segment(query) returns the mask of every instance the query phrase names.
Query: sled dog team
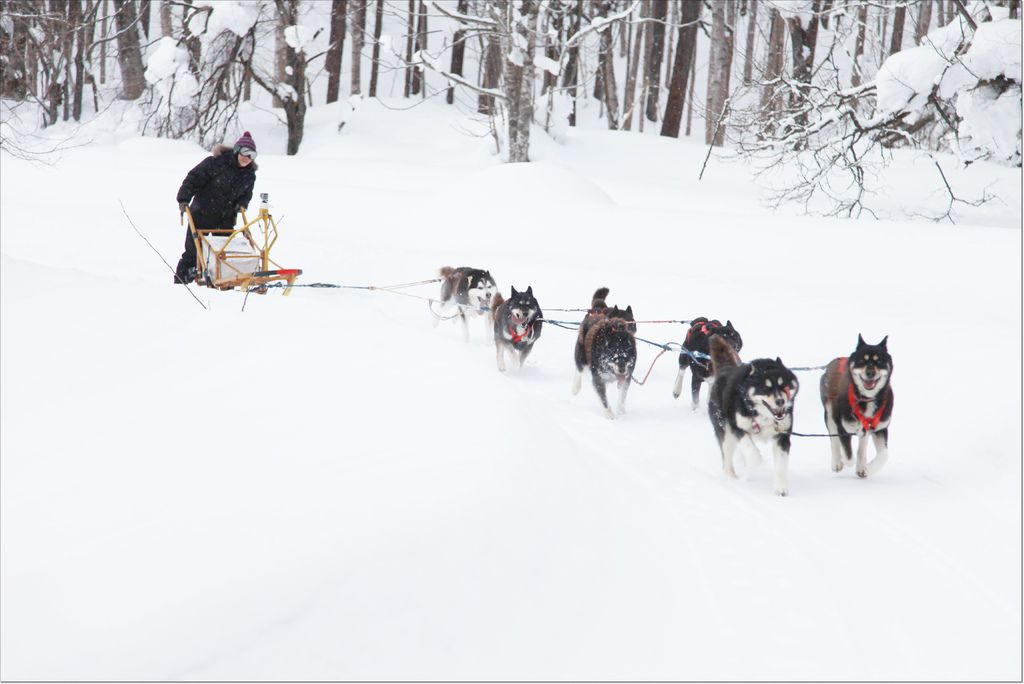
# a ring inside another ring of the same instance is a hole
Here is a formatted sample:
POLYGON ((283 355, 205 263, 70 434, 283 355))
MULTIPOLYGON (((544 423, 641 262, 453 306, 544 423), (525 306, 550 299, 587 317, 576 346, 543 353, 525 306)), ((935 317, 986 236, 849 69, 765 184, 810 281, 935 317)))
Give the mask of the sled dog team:
MULTIPOLYGON (((778 358, 741 361, 742 338, 730 320, 725 323, 702 317, 691 320, 678 361, 679 368, 672 395, 679 398, 686 369, 691 371, 691 407, 697 408, 701 384, 711 382, 708 411, 720 449, 725 475, 735 479, 734 454, 744 440, 758 453, 757 441, 772 443, 775 494, 788 495, 787 477, 794 404, 800 386, 795 374, 778 358)), ((887 349, 887 336, 874 346, 866 343, 859 334, 856 349, 847 357, 837 357, 829 363, 820 379, 820 396, 831 445, 831 466, 835 473, 854 463, 852 437, 858 436, 855 469, 860 478, 877 474, 888 460, 888 432, 894 400, 890 381, 894 363, 887 349), (875 458, 867 462, 868 437, 874 442, 875 458)), ((521 367, 541 334, 544 316, 530 286, 524 293, 513 288, 507 301, 500 293, 491 273, 482 269, 443 267, 442 271, 441 303, 458 306, 458 314, 468 340, 467 314, 482 316, 492 323, 498 370, 506 371, 506 353, 521 367)), ((637 359, 636 323, 632 308, 607 305, 608 287, 596 290, 578 332, 574 353, 576 372, 572 387, 573 394, 579 393, 585 368, 608 418, 615 418, 607 397, 607 384, 614 382, 618 391, 617 412, 624 415, 626 398, 637 359)))

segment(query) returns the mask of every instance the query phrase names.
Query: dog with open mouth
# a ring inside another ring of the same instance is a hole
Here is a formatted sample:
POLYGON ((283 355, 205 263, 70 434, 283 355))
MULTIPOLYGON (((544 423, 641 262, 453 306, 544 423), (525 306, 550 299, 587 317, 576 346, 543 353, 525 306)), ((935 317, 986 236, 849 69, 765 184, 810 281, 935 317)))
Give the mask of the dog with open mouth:
POLYGON ((530 286, 525 292, 519 292, 512 286, 510 298, 505 301, 500 293, 494 295, 491 306, 494 318, 493 326, 498 368, 502 372, 506 371, 505 354, 509 353, 517 362, 517 366, 521 368, 532 350, 535 343, 540 336, 543 326, 543 314, 530 286))
POLYGON ((838 472, 853 462, 852 439, 855 434, 859 438, 856 459, 856 474, 862 478, 877 474, 888 460, 888 432, 893 408, 894 396, 891 381, 893 362, 887 347, 887 336, 877 345, 868 345, 859 334, 857 345, 851 356, 833 359, 828 365, 820 380, 820 391, 825 414, 825 422, 831 437, 831 463, 833 471, 838 472), (869 435, 875 444, 875 459, 867 463, 867 444, 869 435))
POLYGON ((722 453, 723 469, 727 476, 735 479, 734 454, 744 440, 759 453, 756 442, 771 442, 773 447, 774 475, 774 492, 782 497, 788 495, 788 465, 795 399, 799 389, 797 378, 780 359, 756 359, 748 363, 743 363, 733 347, 722 337, 714 335, 710 338, 709 347, 714 379, 709 398, 709 416, 722 453))
MULTIPOLYGON (((488 270, 466 267, 452 268, 447 266, 440 269, 442 280, 440 299, 442 306, 457 305, 458 315, 463 324, 464 338, 469 341, 469 327, 466 314, 484 317, 486 322, 490 324, 491 315, 490 302, 499 289, 488 270)), ((434 327, 438 325, 440 319, 435 316, 434 327)))

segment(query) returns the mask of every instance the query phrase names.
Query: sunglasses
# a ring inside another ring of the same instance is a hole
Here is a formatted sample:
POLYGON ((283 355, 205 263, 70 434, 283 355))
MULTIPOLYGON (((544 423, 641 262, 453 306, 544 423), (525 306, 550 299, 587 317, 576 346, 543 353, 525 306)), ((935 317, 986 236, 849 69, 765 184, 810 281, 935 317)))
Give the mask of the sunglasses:
POLYGON ((252 160, 256 159, 257 155, 256 151, 248 148, 243 148, 239 150, 238 154, 247 157, 252 160))

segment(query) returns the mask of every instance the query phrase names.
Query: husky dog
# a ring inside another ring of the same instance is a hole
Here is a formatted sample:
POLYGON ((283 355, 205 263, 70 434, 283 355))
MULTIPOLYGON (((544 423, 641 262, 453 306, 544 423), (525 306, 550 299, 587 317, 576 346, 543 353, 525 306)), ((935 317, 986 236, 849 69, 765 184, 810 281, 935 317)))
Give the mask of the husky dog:
POLYGON ((629 322, 621 318, 606 317, 593 324, 586 336, 584 347, 586 359, 589 366, 594 386, 604 408, 606 416, 611 420, 615 417, 609 407, 606 392, 606 384, 615 380, 619 389, 619 398, 617 408, 618 414, 624 414, 626 397, 632 378, 637 356, 636 341, 629 322))
POLYGON ((732 346, 722 337, 714 334, 710 340, 710 353, 714 379, 709 398, 709 414, 722 454, 724 472, 731 478, 736 478, 733 459, 737 447, 746 437, 757 451, 755 440, 772 441, 774 464, 774 492, 782 497, 788 494, 787 475, 794 402, 799 386, 796 376, 778 359, 757 359, 749 363, 742 363, 732 346))
POLYGON ((522 367, 541 333, 543 325, 542 312, 530 286, 525 292, 517 292, 513 286, 510 297, 506 302, 499 292, 494 296, 491 307, 494 320, 493 324, 497 363, 499 371, 505 372, 505 352, 517 352, 518 367, 522 367))
POLYGON ((828 433, 838 436, 831 437, 832 469, 839 472, 852 462, 852 435, 859 437, 856 461, 856 474, 862 478, 879 473, 888 458, 887 440, 894 400, 894 394, 890 382, 893 369, 892 359, 887 349, 887 335, 878 345, 867 345, 859 334, 857 346, 851 356, 832 359, 820 380, 820 390, 828 433), (869 433, 874 441, 876 455, 869 465, 866 460, 867 442, 869 433))
MULTIPOLYGON (((466 267, 452 268, 447 266, 440 269, 440 274, 443 278, 440 298, 443 305, 454 304, 458 306, 458 314, 463 324, 465 340, 470 337, 466 315, 467 311, 474 315, 485 316, 489 323, 492 314, 487 306, 498 290, 497 286, 489 271, 466 267)), ((435 316, 434 327, 440 321, 435 316)))
MULTIPOLYGON (((684 345, 687 350, 704 355, 709 353, 709 339, 711 335, 718 335, 729 344, 737 354, 741 351, 743 342, 738 332, 728 320, 724 326, 717 320, 710 320, 704 317, 698 317, 692 321, 685 338, 684 345)), ((697 410, 701 384, 711 376, 710 360, 705 357, 696 358, 682 351, 679 356, 679 369, 673 390, 673 397, 678 398, 681 394, 684 376, 687 368, 691 369, 691 383, 692 409, 697 410)))
POLYGON ((574 378, 572 389, 574 395, 580 392, 583 368, 590 364, 586 350, 586 342, 588 333, 597 322, 609 318, 620 319, 626 322, 628 331, 632 334, 636 334, 636 325, 631 305, 624 310, 616 306, 610 308, 605 301, 609 292, 609 288, 599 288, 593 295, 590 309, 580 325, 574 355, 577 371, 574 378))

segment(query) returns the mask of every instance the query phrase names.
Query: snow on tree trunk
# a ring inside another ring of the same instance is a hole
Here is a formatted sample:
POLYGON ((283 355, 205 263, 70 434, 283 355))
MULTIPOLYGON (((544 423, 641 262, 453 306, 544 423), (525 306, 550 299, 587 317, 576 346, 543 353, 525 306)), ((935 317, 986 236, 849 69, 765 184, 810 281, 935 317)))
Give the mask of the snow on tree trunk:
POLYGON ((768 52, 763 75, 764 84, 761 96, 761 113, 765 129, 772 130, 782 105, 782 99, 779 81, 782 75, 785 64, 784 42, 785 36, 785 23, 778 9, 773 6, 770 17, 770 30, 768 44, 768 52))
POLYGON ((530 126, 533 114, 533 83, 535 74, 534 59, 535 40, 538 18, 538 3, 534 0, 522 0, 521 3, 508 3, 504 13, 507 45, 505 60, 506 77, 505 84, 509 113, 509 162, 529 162, 530 126))
MULTIPOLYGON (((464 58, 465 52, 466 30, 461 27, 454 33, 451 61, 451 73, 458 75, 463 75, 464 58)), ((468 0, 459 0, 456 11, 460 14, 465 14, 468 10, 468 0)), ((446 96, 447 104, 454 104, 454 86, 449 86, 446 96)))

